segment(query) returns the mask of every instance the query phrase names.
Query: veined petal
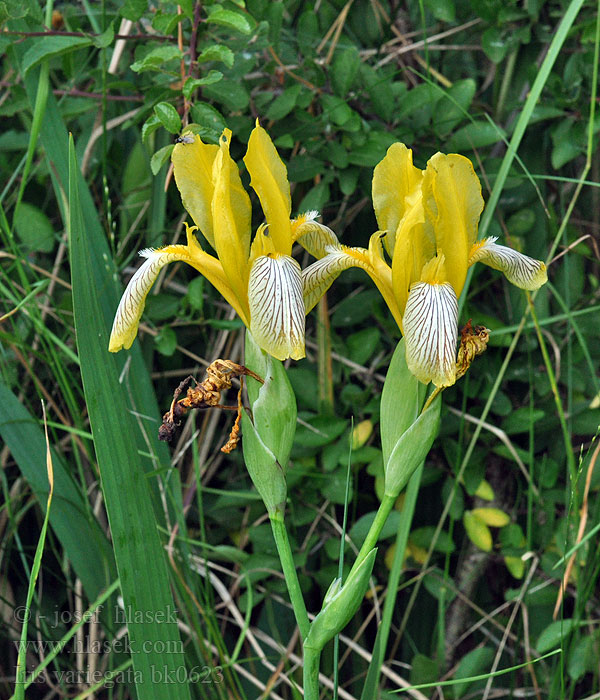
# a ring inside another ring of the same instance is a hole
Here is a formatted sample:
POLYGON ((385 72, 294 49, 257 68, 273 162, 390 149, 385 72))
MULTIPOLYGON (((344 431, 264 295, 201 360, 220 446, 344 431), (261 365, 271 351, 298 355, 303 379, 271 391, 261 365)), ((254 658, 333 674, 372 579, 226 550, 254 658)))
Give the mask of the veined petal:
MULTIPOLYGON (((324 247, 326 255, 303 271, 303 284, 305 305, 307 313, 312 309, 342 271, 351 267, 359 267, 366 271, 378 288, 398 325, 402 330, 402 318, 392 289, 392 273, 390 268, 383 258, 381 241, 382 237, 381 231, 371 235, 368 249, 340 245, 332 232, 337 245, 332 244, 324 247)), ((312 253, 310 245, 305 245, 305 235, 298 241, 312 253)))
POLYGON ((174 146, 171 158, 174 168, 174 174, 176 183, 181 195, 183 205, 190 215, 196 225, 213 248, 215 247, 211 204, 214 188, 212 176, 213 164, 219 149, 216 145, 203 143, 199 136, 187 133, 185 138, 190 137, 194 140, 190 143, 184 140, 174 146))
POLYGON ((497 237, 489 237, 477 243, 472 247, 469 258, 469 266, 478 261, 504 273, 507 279, 516 286, 522 289, 533 291, 542 286, 547 280, 547 272, 546 265, 542 262, 525 255, 509 247, 496 244, 497 237))
POLYGON ((220 139, 220 147, 213 166, 214 191, 211 208, 214 228, 215 248, 230 286, 235 292, 240 305, 244 305, 246 300, 249 269, 248 260, 250 249, 250 222, 251 210, 249 197, 242 187, 237 166, 229 154, 231 132, 225 129, 220 139))
POLYGON ((305 357, 305 309, 302 291, 302 282, 300 266, 292 257, 283 255, 277 257, 261 256, 256 259, 251 269, 248 286, 248 298, 250 309, 250 332, 260 347, 277 359, 284 360, 290 357, 296 360, 305 357))
POLYGON ((437 152, 428 162, 423 182, 423 198, 426 216, 430 221, 434 231, 437 254, 445 254, 448 279, 459 296, 467 274, 469 251, 476 239, 479 218, 484 206, 480 183, 470 160, 457 154, 445 155, 437 152))
POLYGON ((414 166, 412 160, 412 151, 401 143, 394 143, 388 150, 385 157, 374 169, 372 187, 373 204, 378 224, 380 230, 385 230, 388 234, 384 243, 389 253, 393 255, 397 238, 397 231, 399 223, 406 213, 407 206, 406 197, 419 188, 423 177, 423 172, 414 166))
POLYGON ((406 346, 406 359, 409 370, 423 383, 433 382, 438 387, 454 385, 456 373, 456 356, 458 309, 457 297, 451 284, 428 284, 420 281, 411 288, 403 317, 403 329, 406 346))
POLYGON ((291 200, 289 183, 287 177, 287 169, 266 131, 259 125, 258 120, 249 138, 247 151, 244 161, 251 177, 251 185, 257 193, 269 227, 269 234, 273 240, 277 251, 283 255, 290 255, 292 246, 290 216, 291 210, 291 200))
POLYGON ((341 249, 325 255, 302 271, 302 281, 305 309, 307 315, 327 291, 331 285, 342 271, 354 266, 359 266, 357 260, 349 255, 345 250, 341 249))
POLYGON ((116 352, 123 348, 128 349, 132 344, 137 332, 139 323, 145 304, 145 298, 163 266, 177 260, 191 262, 187 247, 183 245, 173 245, 162 249, 147 249, 140 251, 139 255, 146 259, 130 280, 120 301, 114 320, 109 343, 109 352, 116 352))
POLYGON ((318 259, 342 247, 336 235, 330 228, 315 221, 306 219, 300 223, 292 222, 293 233, 294 241, 298 242, 302 247, 314 257, 318 259))

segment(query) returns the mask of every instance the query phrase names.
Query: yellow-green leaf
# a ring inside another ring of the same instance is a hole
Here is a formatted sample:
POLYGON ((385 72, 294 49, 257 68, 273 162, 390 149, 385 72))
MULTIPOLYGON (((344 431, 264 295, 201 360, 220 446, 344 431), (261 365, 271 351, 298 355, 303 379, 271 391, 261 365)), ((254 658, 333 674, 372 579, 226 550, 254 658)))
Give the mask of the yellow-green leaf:
POLYGON ((463 525, 468 536, 475 546, 484 551, 489 552, 492 548, 492 536, 487 524, 471 511, 465 511, 463 518, 463 525))
POLYGON ((476 490, 474 495, 484 500, 491 501, 495 498, 494 492, 490 484, 484 478, 480 483, 476 490))
POLYGON ((473 509, 472 513, 478 517, 489 526, 494 527, 503 527, 510 523, 510 516, 503 511, 497 508, 482 507, 473 509))
POLYGON ((524 574, 525 566, 524 562, 521 557, 505 556, 504 561, 507 568, 513 577, 518 579, 522 579, 524 574))
POLYGON ((352 446, 354 450, 358 449, 364 445, 372 434, 373 429, 373 425, 371 421, 367 419, 356 425, 353 431, 352 438, 352 446))

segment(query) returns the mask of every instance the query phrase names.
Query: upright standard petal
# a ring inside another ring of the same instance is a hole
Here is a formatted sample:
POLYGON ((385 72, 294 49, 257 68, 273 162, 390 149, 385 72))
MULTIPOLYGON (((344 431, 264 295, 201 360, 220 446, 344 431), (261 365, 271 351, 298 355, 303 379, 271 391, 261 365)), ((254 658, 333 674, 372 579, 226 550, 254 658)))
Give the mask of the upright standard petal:
POLYGON ((137 332, 139 323, 145 304, 145 298, 163 266, 177 260, 191 262, 187 247, 183 245, 173 245, 159 250, 149 249, 142 250, 139 254, 146 259, 130 280, 120 301, 114 320, 109 343, 109 352, 116 352, 123 348, 128 349, 132 344, 137 332))
POLYGON ((277 251, 283 255, 290 255, 292 246, 290 218, 291 208, 291 199, 289 183, 287 177, 287 169, 278 154, 276 149, 266 131, 259 125, 258 121, 250 136, 246 155, 244 161, 251 177, 251 185, 257 193, 269 227, 269 234, 273 240, 277 251))
POLYGON ((379 229, 388 233, 384 243, 390 255, 393 255, 396 241, 396 232, 400 222, 407 210, 406 197, 419 188, 423 177, 423 172, 414 166, 412 160, 412 151, 401 143, 394 143, 389 148, 386 155, 374 169, 372 185, 372 198, 379 229))
POLYGON ((438 387, 449 386, 455 383, 456 369, 456 356, 458 309, 457 297, 451 284, 430 284, 421 282, 414 285, 410 291, 403 318, 407 365, 410 371, 423 383, 433 382, 438 387))
POLYGON ((229 154, 229 149, 231 132, 226 129, 220 138, 220 148, 213 166, 214 191, 211 208, 214 227, 215 248, 230 286, 236 294, 240 306, 247 308, 247 290, 249 270, 248 260, 250 249, 250 201, 242 187, 237 166, 232 160, 229 154))
POLYGON ((219 150, 218 146, 210 144, 204 144, 198 135, 185 134, 194 140, 190 143, 184 140, 178 143, 174 147, 171 158, 174 168, 175 181, 181 195, 183 205, 190 215, 196 225, 213 248, 215 247, 211 207, 211 203, 214 190, 213 181, 213 164, 219 150))
POLYGON ((489 237, 477 243, 472 247, 469 258, 469 266, 478 261, 504 273, 507 279, 516 286, 522 289, 532 291, 536 290, 547 281, 547 272, 546 265, 542 262, 525 255, 511 248, 496 244, 497 237, 489 237))
POLYGON ((445 155, 437 152, 428 162, 423 182, 423 195, 426 217, 430 220, 434 230, 437 253, 445 255, 448 278, 458 297, 462 290, 466 277, 469 252, 476 239, 479 218, 484 206, 479 180, 470 161, 466 158, 457 154, 445 155))
POLYGON ((418 281, 421 270, 427 261, 435 255, 435 244, 426 234, 424 228, 424 217, 423 198, 419 188, 406 197, 406 206, 405 211, 396 231, 394 250, 392 260, 392 275, 394 292, 400 312, 403 313, 411 285, 418 281))
POLYGON ((284 360, 290 357, 296 360, 305 357, 305 308, 303 299, 301 271, 299 264, 289 256, 282 255, 277 257, 261 256, 255 260, 251 269, 248 287, 248 298, 250 309, 250 331, 258 345, 264 350, 277 359, 284 360))

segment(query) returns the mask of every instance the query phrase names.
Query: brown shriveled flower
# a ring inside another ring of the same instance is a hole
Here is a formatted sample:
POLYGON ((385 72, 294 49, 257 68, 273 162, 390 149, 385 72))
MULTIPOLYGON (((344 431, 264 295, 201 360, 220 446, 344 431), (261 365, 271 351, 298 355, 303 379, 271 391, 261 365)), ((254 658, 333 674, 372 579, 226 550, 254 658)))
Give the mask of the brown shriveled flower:
POLYGON ((205 379, 194 387, 189 386, 194 379, 191 375, 181 382, 175 391, 170 409, 163 417, 163 422, 159 429, 158 434, 159 439, 169 442, 173 440, 183 418, 189 410, 196 409, 219 408, 237 411, 237 416, 228 441, 222 448, 222 452, 229 453, 237 446, 240 436, 240 423, 243 406, 241 398, 243 385, 241 385, 238 394, 237 406, 221 405, 221 393, 232 387, 232 380, 238 377, 249 376, 263 384, 265 380, 247 368, 227 360, 217 359, 207 367, 205 379), (186 397, 179 400, 179 396, 187 389, 186 397))
POLYGON ((461 378, 466 373, 476 356, 480 355, 486 350, 489 339, 489 329, 483 326, 478 325, 473 328, 470 318, 467 323, 461 330, 461 336, 460 345, 458 351, 456 366, 456 379, 461 378))
MULTIPOLYGON (((472 327, 471 318, 461 330, 461 336, 455 368, 455 381, 463 377, 466 373, 476 356, 480 355, 486 350, 489 339, 489 329, 483 326, 472 327)), ((445 387, 439 385, 431 394, 427 400, 423 408, 423 412, 428 408, 436 397, 442 392, 445 387)))

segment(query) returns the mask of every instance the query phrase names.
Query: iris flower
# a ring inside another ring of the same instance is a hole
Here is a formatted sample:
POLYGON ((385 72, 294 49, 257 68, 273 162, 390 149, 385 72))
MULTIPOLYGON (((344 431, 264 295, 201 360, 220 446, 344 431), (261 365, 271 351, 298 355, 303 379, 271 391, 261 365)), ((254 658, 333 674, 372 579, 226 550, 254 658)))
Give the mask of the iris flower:
POLYGON ((231 132, 225 128, 218 145, 206 144, 188 130, 174 147, 172 157, 175 178, 184 206, 196 225, 186 226, 187 244, 140 251, 145 261, 132 277, 122 297, 114 320, 109 346, 111 352, 130 347, 136 335, 146 296, 163 266, 174 261, 185 261, 208 279, 231 305, 248 328, 259 346, 277 359, 305 357, 305 309, 300 265, 291 257, 293 241, 308 230, 317 232, 322 226, 315 222, 316 211, 290 221, 291 200, 286 168, 267 133, 257 123, 250 136, 244 161, 266 218, 251 242, 251 201, 241 182, 238 167, 229 154, 231 132), (216 252, 216 257, 203 250, 195 235, 198 229, 216 252))
POLYGON ((319 260, 303 273, 306 307, 309 311, 341 271, 353 266, 365 269, 381 292, 405 338, 407 366, 422 383, 432 382, 439 387, 452 385, 456 378, 456 350, 458 330, 458 300, 465 283, 468 268, 476 262, 481 262, 504 273, 508 280, 521 289, 535 290, 547 281, 546 265, 497 242, 496 236, 477 241, 478 223, 484 204, 479 180, 470 161, 461 155, 436 153, 428 162, 424 172, 412 164, 412 152, 404 144, 396 143, 391 146, 383 160, 376 166, 373 178, 373 203, 380 231, 372 235, 367 249, 341 245, 333 232, 323 227, 304 230, 298 242, 319 260), (392 264, 385 260, 384 245, 392 264))

